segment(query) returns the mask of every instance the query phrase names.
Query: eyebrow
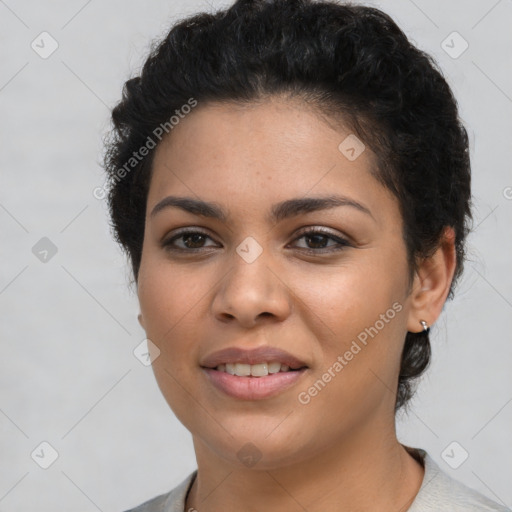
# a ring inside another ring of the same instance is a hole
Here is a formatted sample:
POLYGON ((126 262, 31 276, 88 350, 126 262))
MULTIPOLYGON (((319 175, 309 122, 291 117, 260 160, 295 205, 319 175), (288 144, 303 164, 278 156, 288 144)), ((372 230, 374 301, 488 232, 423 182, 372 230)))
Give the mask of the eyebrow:
MULTIPOLYGON (((334 208, 344 206, 348 206, 356 209, 370 216, 375 220, 369 208, 358 202, 345 196, 337 195, 332 195, 323 197, 312 197, 296 198, 283 201, 272 206, 267 220, 271 222, 278 222, 288 218, 316 211, 334 208)), ((211 218, 226 222, 229 216, 223 208, 214 202, 209 202, 188 197, 167 196, 155 205, 150 214, 151 218, 167 208, 176 207, 192 214, 207 218, 211 218)))

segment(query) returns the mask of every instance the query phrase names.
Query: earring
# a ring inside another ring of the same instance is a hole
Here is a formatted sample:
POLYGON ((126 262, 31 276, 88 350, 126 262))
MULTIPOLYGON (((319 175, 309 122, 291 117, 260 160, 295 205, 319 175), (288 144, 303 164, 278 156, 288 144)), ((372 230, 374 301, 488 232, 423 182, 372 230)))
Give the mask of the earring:
POLYGON ((420 324, 422 325, 423 329, 426 334, 429 334, 430 328, 425 320, 420 320, 420 324))

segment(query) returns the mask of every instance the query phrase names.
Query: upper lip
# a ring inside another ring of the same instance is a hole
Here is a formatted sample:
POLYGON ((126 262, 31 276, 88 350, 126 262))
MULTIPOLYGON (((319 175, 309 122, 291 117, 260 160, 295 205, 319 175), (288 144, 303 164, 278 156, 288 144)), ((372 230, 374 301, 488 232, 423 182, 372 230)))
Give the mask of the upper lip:
POLYGON ((231 347, 217 351, 204 358, 200 363, 202 367, 211 368, 215 368, 221 364, 231 363, 256 364, 264 362, 271 362, 275 361, 288 366, 292 369, 298 369, 307 366, 305 362, 287 352, 277 348, 268 346, 264 346, 253 349, 245 349, 237 347, 231 347))

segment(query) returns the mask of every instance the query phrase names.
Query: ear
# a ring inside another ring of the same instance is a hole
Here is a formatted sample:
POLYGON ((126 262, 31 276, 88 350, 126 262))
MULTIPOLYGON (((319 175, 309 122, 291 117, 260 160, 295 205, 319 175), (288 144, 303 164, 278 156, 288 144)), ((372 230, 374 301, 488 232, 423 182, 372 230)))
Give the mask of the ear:
POLYGON ((141 313, 139 313, 137 318, 138 318, 139 323, 144 330, 145 330, 145 327, 143 318, 141 313))
POLYGON ((445 227, 439 246, 435 253, 421 262, 415 276, 410 297, 411 303, 407 327, 409 332, 419 332, 423 330, 420 321, 424 319, 430 327, 436 321, 440 314, 449 292, 456 266, 455 233, 453 227, 445 227))

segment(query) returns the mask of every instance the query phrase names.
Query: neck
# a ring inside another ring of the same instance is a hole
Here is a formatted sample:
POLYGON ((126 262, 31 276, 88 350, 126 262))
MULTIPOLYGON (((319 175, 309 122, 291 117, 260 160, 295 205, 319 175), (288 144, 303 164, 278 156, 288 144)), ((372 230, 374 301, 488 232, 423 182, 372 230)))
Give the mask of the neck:
POLYGON ((201 512, 211 512, 221 510, 236 510, 277 512, 283 510, 317 512, 352 512, 361 510, 406 511, 414 499, 423 481, 424 471, 422 465, 413 458, 397 440, 394 427, 384 435, 374 424, 372 428, 362 428, 348 439, 318 452, 313 456, 290 465, 266 469, 258 469, 258 463, 251 469, 232 463, 212 452, 201 440, 193 438, 198 464, 198 473, 187 498, 186 510, 195 509, 201 512))

